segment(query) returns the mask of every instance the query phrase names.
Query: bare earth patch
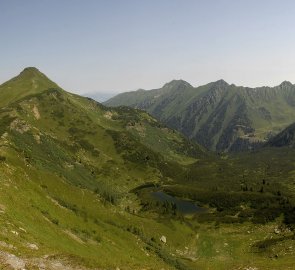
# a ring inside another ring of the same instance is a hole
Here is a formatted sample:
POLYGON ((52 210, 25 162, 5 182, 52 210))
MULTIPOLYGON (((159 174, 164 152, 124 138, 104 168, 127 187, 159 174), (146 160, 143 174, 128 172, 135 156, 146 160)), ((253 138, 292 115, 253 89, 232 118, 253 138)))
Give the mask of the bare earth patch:
MULTIPOLYGON (((88 268, 85 268, 81 266, 74 266, 65 260, 56 258, 55 256, 50 256, 46 255, 40 258, 21 258, 13 254, 7 252, 1 251, 0 252, 0 269, 19 270, 39 269, 54 270, 88 270, 88 268)), ((92 269, 95 270, 99 270, 97 267, 96 269, 92 269)))
POLYGON ((112 120, 112 117, 115 115, 117 115, 117 113, 114 113, 110 111, 107 111, 104 115, 104 117, 110 120, 112 120))
POLYGON ((10 127, 11 130, 15 130, 20 133, 23 134, 23 133, 28 131, 30 130, 30 126, 24 121, 18 120, 20 119, 15 119, 15 120, 11 122, 10 127))
POLYGON ((33 110, 34 117, 38 120, 41 118, 38 108, 36 105, 34 105, 33 110))

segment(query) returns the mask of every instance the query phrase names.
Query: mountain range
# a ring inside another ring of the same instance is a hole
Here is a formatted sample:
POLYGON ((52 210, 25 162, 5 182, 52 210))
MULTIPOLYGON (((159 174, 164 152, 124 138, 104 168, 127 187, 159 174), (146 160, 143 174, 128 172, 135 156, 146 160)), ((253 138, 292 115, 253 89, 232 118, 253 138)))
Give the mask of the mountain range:
POLYGON ((168 126, 181 132, 190 139, 202 145, 208 149, 215 151, 235 152, 245 150, 254 149, 261 145, 295 121, 295 86, 287 81, 282 82, 279 86, 273 87, 261 87, 253 88, 237 86, 233 84, 229 84, 223 80, 216 81, 199 87, 194 87, 182 80, 175 80, 165 84, 162 88, 151 90, 141 90, 130 92, 120 94, 103 103, 108 106, 128 106, 145 110, 168 126))
MULTIPOLYGON (((293 141, 293 126, 289 126, 260 149, 238 153, 213 153, 157 120, 144 110, 123 106, 107 107, 91 99, 65 91, 36 68, 30 67, 23 70, 19 75, 0 86, 0 268, 17 270, 24 269, 74 270, 105 269, 165 269, 169 270, 218 269, 290 269, 294 266, 295 246, 294 240, 295 218, 294 168, 295 152, 293 141)), ((229 92, 227 97, 235 112, 239 109, 240 100, 233 91, 223 80, 200 88, 199 95, 208 98, 208 92, 213 92, 210 109, 224 91, 229 92)), ((196 89, 182 81, 174 81, 156 92, 165 94, 170 93, 175 108, 189 101, 176 102, 181 93, 190 89, 193 101, 196 89)), ((289 118, 293 114, 291 94, 294 88, 288 82, 274 89, 266 89, 254 95, 260 96, 264 91, 273 96, 285 96, 290 92, 290 98, 281 98, 280 105, 288 102, 289 118)), ((134 93, 151 93, 155 92, 141 90, 134 93)), ((269 109, 270 105, 265 101, 263 106, 269 109)), ((253 104, 259 99, 253 97, 253 104)), ((278 110, 274 105, 272 113, 278 110)), ((271 114, 272 119, 279 119, 271 114)))

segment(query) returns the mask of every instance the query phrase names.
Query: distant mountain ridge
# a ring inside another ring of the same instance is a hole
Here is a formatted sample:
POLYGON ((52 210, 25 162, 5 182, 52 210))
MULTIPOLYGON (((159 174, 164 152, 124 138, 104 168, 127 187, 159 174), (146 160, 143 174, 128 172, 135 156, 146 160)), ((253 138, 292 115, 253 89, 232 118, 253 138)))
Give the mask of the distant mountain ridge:
POLYGON ((128 106, 145 110, 172 128, 179 130, 188 137, 209 149, 216 151, 237 151, 246 150, 254 148, 258 145, 262 144, 289 125, 295 121, 295 87, 291 82, 285 81, 279 85, 274 87, 261 87, 253 88, 231 85, 223 80, 219 80, 199 87, 194 87, 188 83, 182 80, 175 80, 165 84, 162 88, 151 90, 141 90, 119 94, 103 104, 110 106, 128 106))
POLYGON ((93 99, 99 102, 104 102, 113 97, 118 94, 116 93, 100 92, 88 92, 84 94, 83 95, 83 96, 92 98, 93 99))

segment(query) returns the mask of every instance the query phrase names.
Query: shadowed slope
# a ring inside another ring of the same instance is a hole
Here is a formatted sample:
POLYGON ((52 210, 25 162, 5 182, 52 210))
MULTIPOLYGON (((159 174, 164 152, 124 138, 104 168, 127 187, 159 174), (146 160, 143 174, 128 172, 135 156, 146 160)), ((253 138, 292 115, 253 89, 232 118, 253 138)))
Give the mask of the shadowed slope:
POLYGON ((150 113, 158 119, 165 123, 170 127, 178 130, 191 139, 212 150, 223 151, 237 151, 251 149, 263 143, 271 137, 293 122, 295 118, 295 86, 286 81, 275 87, 266 87, 250 88, 231 85, 222 80, 217 81, 206 85, 195 88, 186 82, 179 80, 165 84, 162 88, 148 91, 141 90, 121 94, 112 98, 103 104, 110 106, 124 105, 143 109, 150 113))

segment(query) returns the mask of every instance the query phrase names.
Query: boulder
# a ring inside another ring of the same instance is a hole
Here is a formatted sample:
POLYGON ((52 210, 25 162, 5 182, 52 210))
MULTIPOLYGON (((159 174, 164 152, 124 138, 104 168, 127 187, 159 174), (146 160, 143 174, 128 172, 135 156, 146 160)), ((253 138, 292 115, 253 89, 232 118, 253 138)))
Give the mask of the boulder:
POLYGON ((162 235, 160 238, 160 241, 165 244, 166 244, 167 241, 166 236, 162 235))

